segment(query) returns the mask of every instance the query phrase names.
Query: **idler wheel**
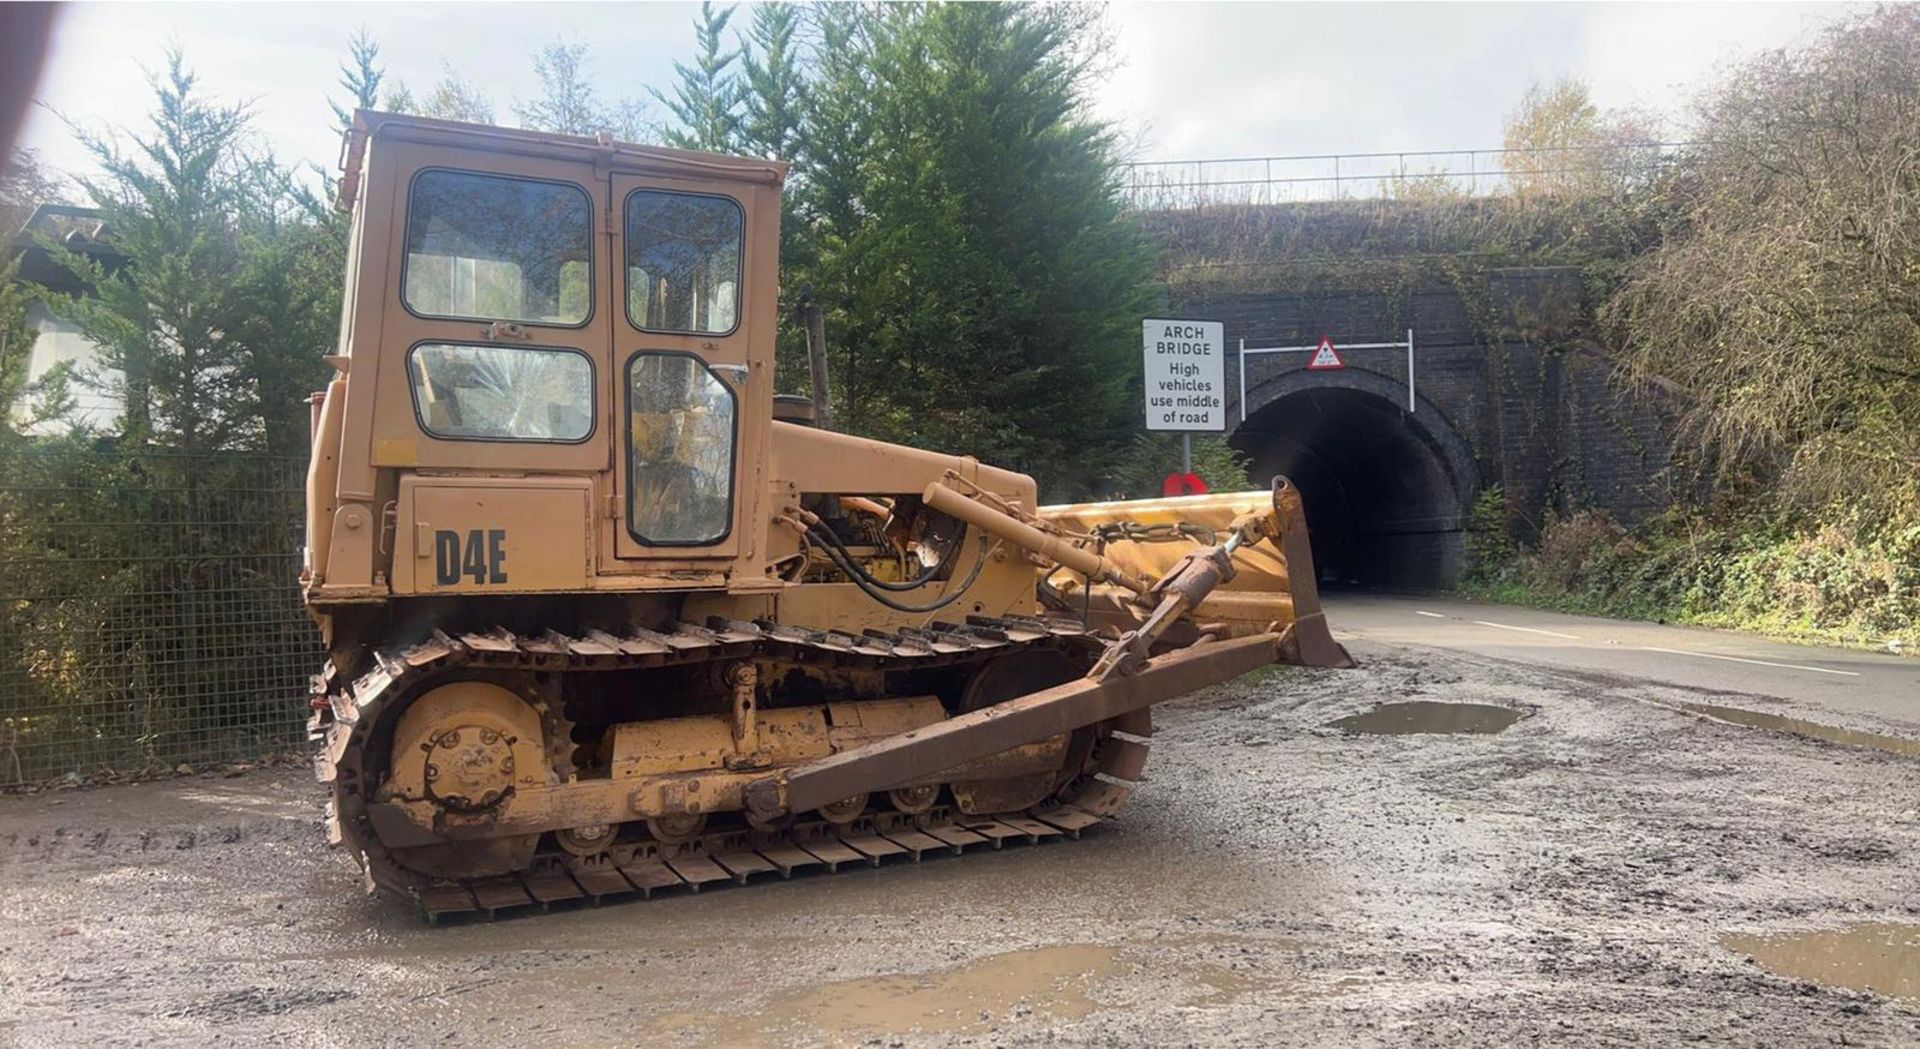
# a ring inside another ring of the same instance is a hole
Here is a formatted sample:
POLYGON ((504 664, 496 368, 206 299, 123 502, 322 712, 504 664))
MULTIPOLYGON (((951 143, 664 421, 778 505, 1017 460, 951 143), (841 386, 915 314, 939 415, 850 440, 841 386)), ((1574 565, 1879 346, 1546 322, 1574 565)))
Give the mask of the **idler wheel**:
MULTIPOLYGON (((495 681, 462 680, 431 687, 406 705, 393 728, 388 763, 377 790, 379 799, 431 802, 430 809, 408 808, 408 820, 431 832, 435 820, 482 821, 511 813, 517 792, 548 783, 543 717, 526 695, 495 681)), ((535 833, 479 840, 389 847, 391 861, 404 869, 431 878, 476 878, 526 869, 543 835, 535 833)))

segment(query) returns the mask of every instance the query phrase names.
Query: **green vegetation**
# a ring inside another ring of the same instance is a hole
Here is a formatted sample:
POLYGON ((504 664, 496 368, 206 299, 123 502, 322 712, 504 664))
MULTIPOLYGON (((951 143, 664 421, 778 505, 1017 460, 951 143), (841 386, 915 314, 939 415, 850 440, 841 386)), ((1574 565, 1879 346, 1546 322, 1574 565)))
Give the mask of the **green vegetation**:
POLYGON ((192 453, 244 447, 288 456, 305 453, 307 395, 325 379, 322 357, 332 347, 340 284, 339 256, 310 266, 311 247, 325 244, 325 210, 293 187, 292 175, 269 160, 250 159, 242 152, 246 110, 207 102, 177 52, 156 82, 156 103, 149 132, 131 136, 131 151, 111 137, 81 133, 102 173, 79 181, 126 262, 109 273, 102 262, 59 245, 51 245, 55 258, 96 292, 90 296, 55 297, 51 305, 100 350, 100 369, 82 379, 113 393, 125 407, 117 435, 128 447, 158 446, 192 453))
MULTIPOLYGON (((1161 495, 1166 475, 1179 471, 1181 459, 1180 436, 1172 433, 1139 433, 1120 450, 1111 468, 1113 488, 1098 494, 1100 498, 1147 498, 1161 495)), ((1195 435, 1191 442, 1193 472, 1203 480, 1211 492, 1243 491, 1258 487, 1250 478, 1248 458, 1235 449, 1223 438, 1210 435, 1195 435)))
POLYGON ((795 197, 801 235, 784 277, 788 287, 809 286, 826 308, 838 421, 858 432, 928 447, 962 451, 1036 475, 1049 499, 1073 498, 1099 491, 1116 452, 1137 430, 1138 319, 1148 312, 1149 247, 1124 215, 1115 179, 1116 147, 1111 130, 1084 115, 1082 102, 1091 75, 1093 15, 1079 8, 958 5, 820 9, 826 46, 802 111, 795 197))
POLYGON ((1920 650, 1920 524, 1890 524, 1855 512, 1814 525, 1796 517, 1715 519, 1695 511, 1674 512, 1631 532, 1598 510, 1550 516, 1533 545, 1503 554, 1475 555, 1466 590, 1492 600, 1611 616, 1751 630, 1791 639, 1920 650))

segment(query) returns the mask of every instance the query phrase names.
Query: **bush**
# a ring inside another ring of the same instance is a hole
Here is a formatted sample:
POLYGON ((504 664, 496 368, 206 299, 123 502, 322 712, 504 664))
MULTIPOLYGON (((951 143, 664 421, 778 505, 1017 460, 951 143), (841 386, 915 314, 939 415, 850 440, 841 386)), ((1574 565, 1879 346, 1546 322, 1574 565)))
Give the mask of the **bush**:
POLYGON ((1535 586, 1562 591, 1588 590, 1603 593, 1611 591, 1618 575, 1634 557, 1635 551, 1626 530, 1608 514, 1594 510, 1582 510, 1565 517, 1550 516, 1542 530, 1538 547, 1531 560, 1529 578, 1535 586))
POLYGON ((1467 565, 1467 578, 1487 583, 1502 582, 1510 578, 1516 562, 1517 547, 1509 533, 1507 504, 1503 487, 1492 484, 1477 495, 1469 516, 1466 539, 1467 565))

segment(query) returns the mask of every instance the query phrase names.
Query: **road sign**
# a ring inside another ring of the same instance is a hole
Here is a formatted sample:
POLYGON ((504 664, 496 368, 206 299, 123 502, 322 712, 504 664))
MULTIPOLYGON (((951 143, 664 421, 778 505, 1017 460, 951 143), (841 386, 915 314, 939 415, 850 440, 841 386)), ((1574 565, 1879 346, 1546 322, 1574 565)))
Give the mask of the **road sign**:
POLYGON ((1344 369, 1346 366, 1338 354, 1329 337, 1323 337, 1307 365, 1308 370, 1331 370, 1344 369))
POLYGON ((1143 321, 1145 396, 1145 420, 1148 431, 1223 431, 1226 427, 1224 367, 1224 326, 1221 322, 1150 318, 1143 321))

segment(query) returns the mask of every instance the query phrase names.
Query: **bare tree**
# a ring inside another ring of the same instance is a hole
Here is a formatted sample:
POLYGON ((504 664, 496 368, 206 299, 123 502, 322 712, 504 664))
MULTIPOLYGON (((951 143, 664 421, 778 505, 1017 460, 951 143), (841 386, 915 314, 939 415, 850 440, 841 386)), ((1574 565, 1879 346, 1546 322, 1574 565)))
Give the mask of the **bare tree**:
POLYGON ((425 96, 417 98, 403 83, 396 81, 392 90, 386 97, 385 106, 393 111, 434 118, 480 124, 494 124, 494 106, 480 88, 457 73, 450 64, 444 62, 442 75, 425 96))
POLYGON ((586 45, 555 42, 535 56, 535 70, 543 89, 540 98, 516 103, 515 112, 525 127, 566 134, 590 135, 606 131, 623 140, 637 141, 646 135, 646 106, 637 99, 623 98, 609 106, 600 101, 587 71, 588 50, 586 45))
POLYGON ((1913 519, 1920 504, 1920 267, 1920 7, 1891 6, 1841 22, 1810 47, 1769 53, 1738 68, 1699 104, 1700 141, 1665 188, 1673 215, 1658 246, 1635 263, 1609 310, 1627 348, 1633 376, 1668 383, 1686 392, 1688 430, 1726 474, 1746 474, 1807 499, 1838 502, 1892 519, 1913 519))

